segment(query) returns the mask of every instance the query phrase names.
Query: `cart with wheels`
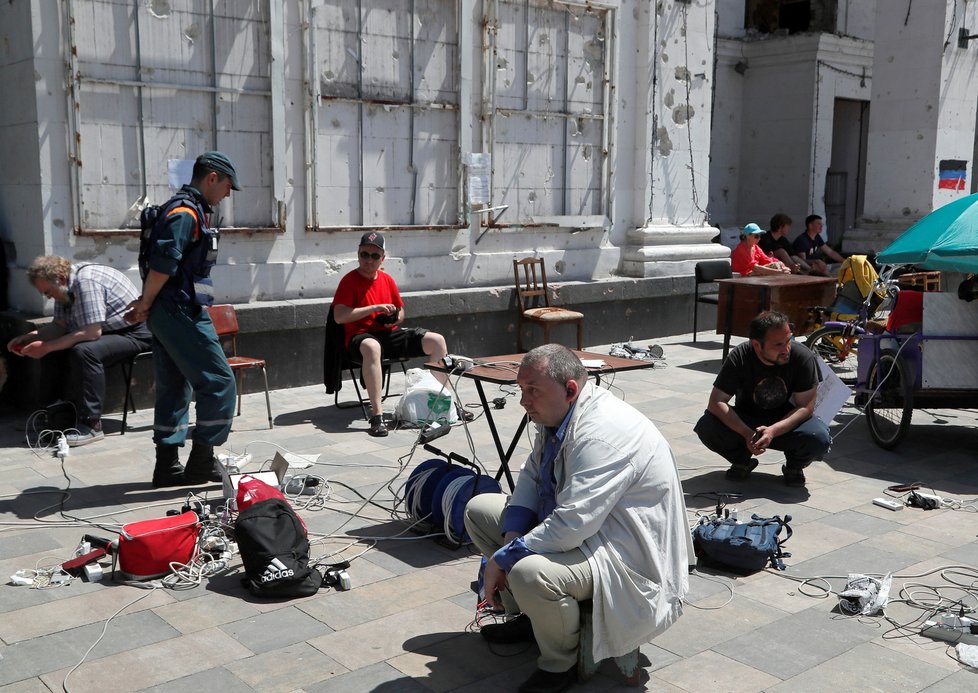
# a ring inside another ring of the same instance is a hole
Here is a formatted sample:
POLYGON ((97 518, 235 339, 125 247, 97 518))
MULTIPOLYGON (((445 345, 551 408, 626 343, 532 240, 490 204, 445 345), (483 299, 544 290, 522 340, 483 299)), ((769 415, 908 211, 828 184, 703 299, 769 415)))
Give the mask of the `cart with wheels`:
MULTIPOLYGON (((954 294, 916 294, 920 298, 922 322, 913 324, 915 329, 903 331, 890 327, 890 331, 877 335, 862 334, 859 342, 856 404, 863 407, 871 437, 883 449, 893 449, 905 438, 909 431, 914 409, 957 409, 978 407, 978 306, 962 303, 954 294), (927 321, 928 307, 936 317, 933 321, 927 321)), ((914 296, 914 292, 901 292, 898 302, 914 296)))

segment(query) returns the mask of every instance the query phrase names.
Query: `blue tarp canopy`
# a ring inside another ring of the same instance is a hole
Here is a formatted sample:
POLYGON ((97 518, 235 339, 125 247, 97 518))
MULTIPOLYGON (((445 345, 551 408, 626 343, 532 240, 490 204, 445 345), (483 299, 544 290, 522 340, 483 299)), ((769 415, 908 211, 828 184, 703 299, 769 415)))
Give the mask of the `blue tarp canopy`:
POLYGON ((882 264, 898 265, 913 264, 927 270, 942 270, 969 273, 978 273, 978 193, 954 201, 939 208, 921 219, 896 239, 884 250, 878 254, 877 261, 882 264))

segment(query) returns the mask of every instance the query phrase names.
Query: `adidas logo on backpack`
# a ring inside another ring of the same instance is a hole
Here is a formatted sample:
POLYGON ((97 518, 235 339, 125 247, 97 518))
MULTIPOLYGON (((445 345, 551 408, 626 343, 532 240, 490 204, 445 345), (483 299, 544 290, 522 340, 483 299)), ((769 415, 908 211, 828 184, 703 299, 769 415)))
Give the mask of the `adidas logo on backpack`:
POLYGON ((273 558, 260 577, 262 583, 265 583, 277 580, 294 577, 294 570, 290 569, 277 558, 273 558))

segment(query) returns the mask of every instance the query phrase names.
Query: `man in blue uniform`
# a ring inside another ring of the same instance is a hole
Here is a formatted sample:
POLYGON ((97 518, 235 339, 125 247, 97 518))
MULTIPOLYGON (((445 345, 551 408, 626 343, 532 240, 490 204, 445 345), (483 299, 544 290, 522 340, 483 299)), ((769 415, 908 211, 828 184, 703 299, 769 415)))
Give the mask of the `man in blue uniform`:
POLYGON ((222 480, 212 448, 225 442, 230 431, 236 396, 235 381, 206 308, 213 303, 213 285, 209 275, 216 258, 217 234, 207 226, 207 217, 213 207, 239 187, 233 162, 221 152, 209 151, 196 158, 190 183, 160 209, 159 219, 147 236, 145 232, 140 254, 140 271, 144 278, 142 297, 132 303, 127 318, 132 321, 146 320, 152 334, 156 389, 153 439, 156 446, 156 462, 152 482, 154 487, 180 486, 222 480), (178 451, 188 435, 189 407, 192 393, 196 400, 196 423, 186 469, 179 462, 178 451))

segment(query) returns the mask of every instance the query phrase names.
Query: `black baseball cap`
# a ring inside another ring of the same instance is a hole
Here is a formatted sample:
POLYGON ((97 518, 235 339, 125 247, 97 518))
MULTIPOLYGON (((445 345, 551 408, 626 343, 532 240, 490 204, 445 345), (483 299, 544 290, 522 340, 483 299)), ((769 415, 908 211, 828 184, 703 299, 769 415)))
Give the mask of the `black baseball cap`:
POLYGON ((360 240, 360 245, 373 245, 378 247, 383 251, 385 248, 385 237, 380 233, 375 231, 371 231, 364 234, 363 235, 360 240))
POLYGON ((241 189, 238 181, 234 164, 225 154, 219 151, 208 151, 198 157, 196 161, 197 164, 204 167, 209 170, 228 176, 231 180, 233 190, 240 191, 241 189))

